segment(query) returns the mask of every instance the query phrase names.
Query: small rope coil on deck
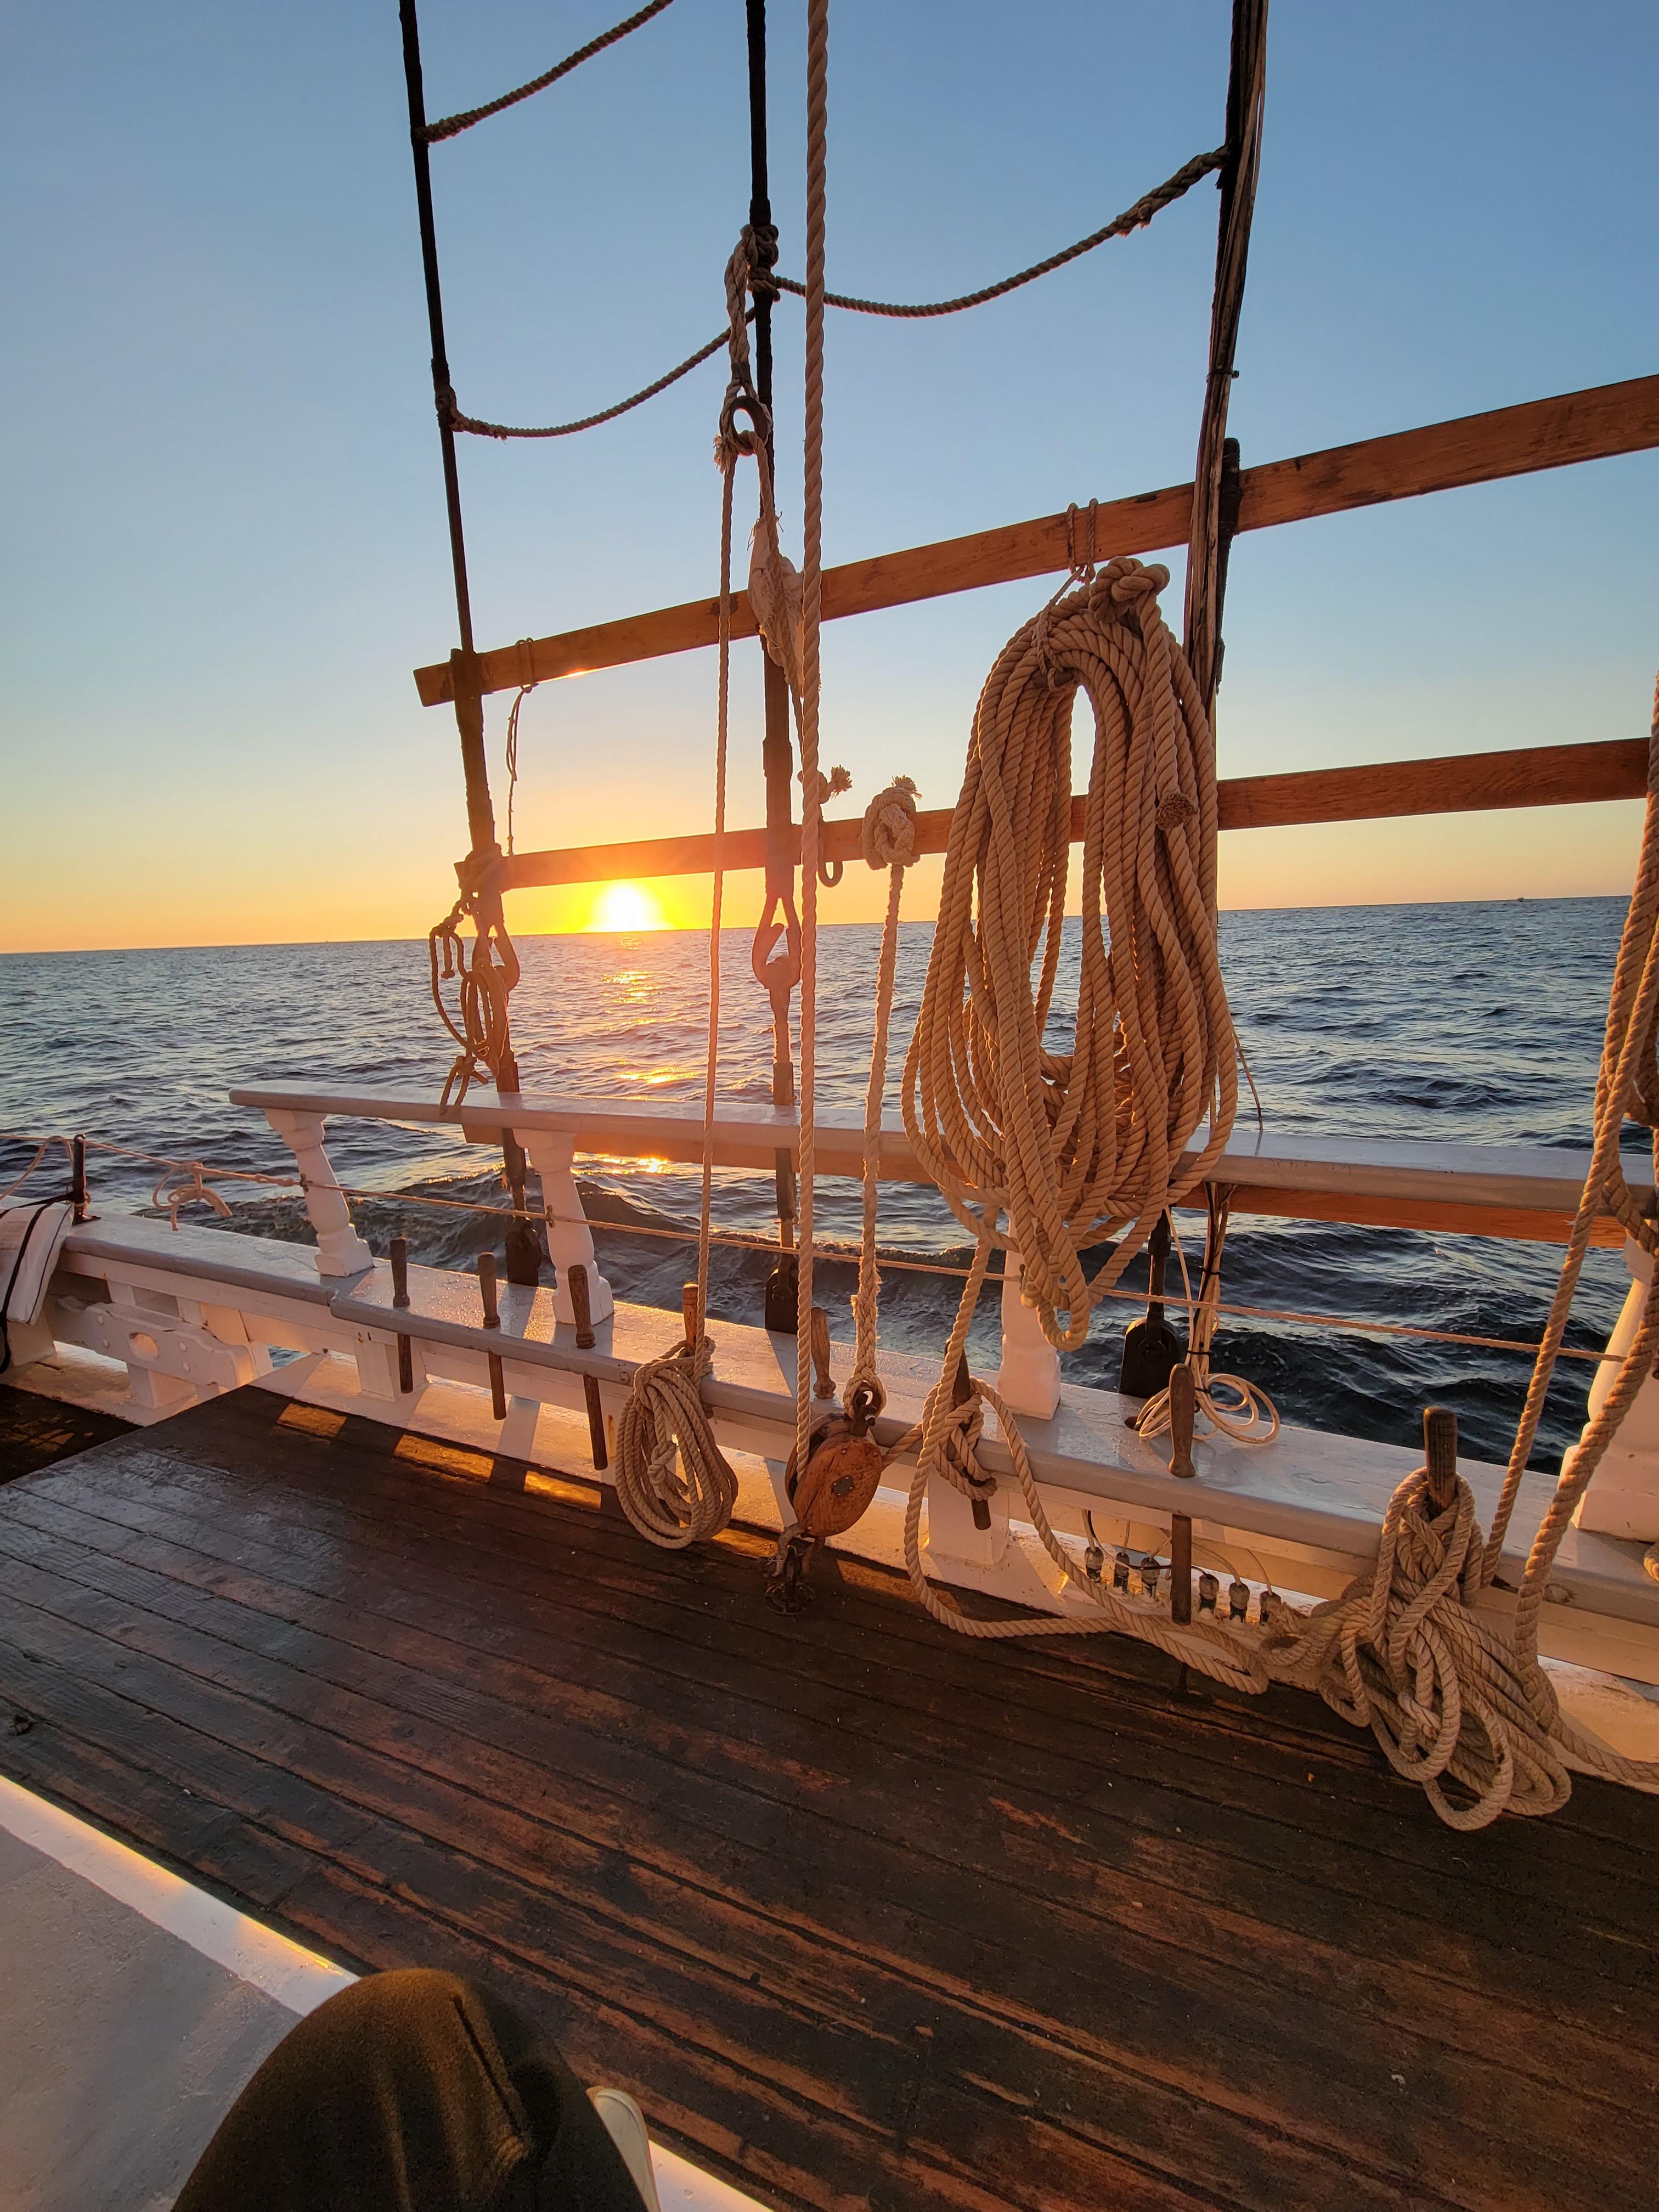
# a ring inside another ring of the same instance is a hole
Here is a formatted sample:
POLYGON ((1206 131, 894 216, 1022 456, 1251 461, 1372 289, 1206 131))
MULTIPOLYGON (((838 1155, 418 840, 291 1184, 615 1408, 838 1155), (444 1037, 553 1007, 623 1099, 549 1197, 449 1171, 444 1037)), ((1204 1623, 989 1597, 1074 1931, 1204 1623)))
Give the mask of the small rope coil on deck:
POLYGON ((706 1333, 694 1349, 682 1342, 665 1356, 639 1367, 617 1423, 615 1474, 618 1500, 632 1526, 661 1548, 682 1548, 716 1534, 726 1526, 738 1498, 737 1479, 714 1442, 699 1390, 713 1356, 706 1333))
POLYGON ((1459 1476, 1452 1504, 1436 1511, 1426 1468, 1419 1468, 1395 1492, 1382 1525, 1377 1566, 1334 1600, 1267 1630, 1261 1647, 1267 1670, 1276 1681, 1316 1691, 1340 1717, 1370 1731, 1394 1771, 1420 1785, 1443 1822, 1463 1832, 1486 1827, 1505 1811, 1536 1816, 1558 1810, 1571 1792, 1570 1773, 1551 1733, 1540 1730, 1523 1681, 1523 1665, 1495 1620, 1471 1609, 1480 1586, 1482 1537, 1469 1485, 1459 1476), (1455 1801, 1446 1793, 1448 1779, 1468 1795, 1455 1801))
MULTIPOLYGON (((1261 1388, 1243 1376, 1212 1369, 1211 1352, 1220 1315, 1221 1261, 1230 1216, 1231 1186, 1210 1185, 1206 1192, 1208 1224, 1199 1297, 1191 1307, 1187 1363, 1193 1375, 1198 1411, 1212 1430, 1237 1443, 1252 1445, 1270 1443, 1280 1431, 1278 1408, 1261 1388)), ((1168 1386, 1146 1401, 1134 1423, 1138 1434, 1149 1438, 1170 1432, 1172 1423, 1168 1386)))

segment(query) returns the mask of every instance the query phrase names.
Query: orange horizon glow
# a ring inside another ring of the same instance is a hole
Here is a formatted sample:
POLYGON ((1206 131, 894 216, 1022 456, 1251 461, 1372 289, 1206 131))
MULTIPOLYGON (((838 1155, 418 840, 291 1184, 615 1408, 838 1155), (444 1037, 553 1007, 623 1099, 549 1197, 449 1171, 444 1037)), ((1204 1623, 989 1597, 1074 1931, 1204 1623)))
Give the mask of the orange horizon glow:
MULTIPOLYGON (((302 869, 285 845, 267 856, 224 841, 189 872, 158 871, 149 848, 128 839, 118 847, 88 839, 75 855, 84 873, 66 878, 63 849, 48 841, 21 842, 0 870, 0 953, 423 939, 441 896, 442 848, 413 855, 395 845, 331 876, 319 864, 302 869)), ((1224 911, 1629 895, 1642 817, 1637 801, 1613 801, 1483 815, 1453 815, 1227 832, 1220 841, 1220 904, 1224 911)), ((674 876, 526 888, 508 898, 507 923, 514 937, 707 930, 713 889, 708 876, 674 876)), ((839 888, 819 894, 820 923, 880 923, 886 901, 885 875, 850 865, 839 888)), ((906 872, 902 911, 904 921, 930 922, 937 913, 944 860, 933 854, 906 872)), ((753 927, 765 898, 761 871, 736 871, 726 882, 722 917, 728 929, 753 927)), ((1077 910, 1075 875, 1067 908, 1077 910)))

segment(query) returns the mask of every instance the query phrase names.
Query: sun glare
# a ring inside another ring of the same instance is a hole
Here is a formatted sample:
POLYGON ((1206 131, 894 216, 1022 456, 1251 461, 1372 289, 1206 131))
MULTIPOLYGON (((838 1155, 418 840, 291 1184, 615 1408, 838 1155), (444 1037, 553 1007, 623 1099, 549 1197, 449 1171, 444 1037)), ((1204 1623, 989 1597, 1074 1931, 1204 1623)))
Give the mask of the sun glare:
POLYGON ((653 892, 636 883, 621 882, 605 885, 595 899, 590 927, 597 932, 632 933, 662 930, 669 926, 659 902, 653 892))

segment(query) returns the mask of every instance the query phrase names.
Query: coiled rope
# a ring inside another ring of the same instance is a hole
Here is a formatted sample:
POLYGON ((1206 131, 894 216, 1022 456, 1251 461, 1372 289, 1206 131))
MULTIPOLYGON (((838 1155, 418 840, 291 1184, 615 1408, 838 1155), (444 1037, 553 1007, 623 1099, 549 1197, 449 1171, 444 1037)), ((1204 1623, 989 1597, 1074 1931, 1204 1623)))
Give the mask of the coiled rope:
MULTIPOLYGON (((1197 1301, 1187 1299, 1190 1312, 1186 1364, 1192 1375, 1197 1406, 1212 1430, 1243 1444, 1268 1443, 1278 1435, 1281 1423, 1277 1407, 1260 1386, 1238 1375, 1214 1370, 1210 1354, 1220 1314, 1221 1260, 1231 1213, 1231 1186, 1210 1185, 1206 1193, 1208 1220, 1204 1262, 1197 1301)), ((1138 1433, 1149 1438, 1169 1432, 1173 1423, 1168 1385, 1146 1401, 1134 1423, 1138 1433)), ((1176 1243, 1184 1280, 1187 1261, 1176 1243)))
MULTIPOLYGON (((1421 1786, 1439 1818, 1461 1831, 1559 1808, 1576 1768, 1659 1788, 1659 1765, 1628 1760, 1565 1718, 1537 1653, 1537 1623, 1550 1568, 1577 1503, 1659 1352, 1659 1287, 1649 1287, 1633 1340, 1605 1401, 1569 1459, 1532 1551, 1511 1630, 1479 1597, 1496 1564, 1595 1217, 1612 1211, 1650 1255, 1659 1248, 1659 1225, 1643 1215, 1619 1168, 1619 1137, 1627 1109, 1659 1122, 1659 698, 1642 856, 1611 995, 1592 1164, 1490 1544, 1484 1548, 1468 1482, 1419 1468, 1396 1491, 1380 1531, 1378 1563, 1337 1599, 1303 1613, 1281 1605, 1259 1623, 1175 1622, 1153 1595, 1121 1592, 1079 1571, 1048 1523, 1017 1421, 994 1388, 958 1374, 974 1306, 994 1245, 1017 1249, 1047 1336, 1059 1346, 1081 1341, 1093 1298, 1111 1285, 1161 1210, 1198 1182, 1224 1142, 1235 1099, 1231 1031, 1216 957, 1214 763, 1202 701, 1155 605, 1164 573, 1121 560, 1025 625, 1000 658, 981 696, 949 844, 933 954, 903 1081, 906 1128, 958 1218, 975 1232, 975 1261, 924 1418, 888 1455, 916 1452, 905 1518, 905 1564, 916 1599, 936 1621, 978 1640, 1115 1631, 1133 1635, 1234 1688, 1259 1692, 1275 1680, 1314 1691, 1351 1724, 1369 1728, 1393 1769, 1421 1786), (1000 1426, 1030 1527, 1087 1611, 994 1621, 974 1619, 930 1588, 921 1556, 921 1509, 935 1477, 974 1499, 995 1487, 976 1455, 988 1407, 1000 1426), (1079 687, 1095 709, 1096 745, 1085 811, 1083 947, 1073 1051, 1047 1044, 1066 886, 1069 707, 1079 687), (1123 1228, 1114 1257, 1091 1282, 1079 1252, 1109 1226, 1123 1228), (1207 1120, 1207 1139, 1184 1166, 1182 1155, 1207 1120)), ((1226 1201, 1216 1196, 1194 1342, 1207 1356, 1226 1201)), ((1258 1428, 1248 1401, 1231 1425, 1258 1428)))
POLYGON ((1216 937, 1216 777, 1208 722, 1183 656, 1157 605, 1169 572, 1121 556, 1021 628, 998 659, 980 698, 945 856, 939 917, 921 1011, 903 1072, 902 1110, 911 1143, 957 1218, 986 1247, 1015 1247, 1046 1337, 1061 1350, 1082 1344, 1096 1297, 1117 1282, 1162 1212, 1200 1184, 1226 1144, 1237 1103, 1237 1048, 1219 969, 1216 937), (1046 1041, 1058 968, 1071 840, 1071 719, 1080 690, 1094 712, 1095 741, 1085 811, 1080 973, 1072 1050, 1054 1051, 1046 1041), (1079 1249, 1121 1230, 1109 1258, 1091 1280, 1079 1249), (1204 1143, 1183 1158, 1206 1121, 1204 1143))

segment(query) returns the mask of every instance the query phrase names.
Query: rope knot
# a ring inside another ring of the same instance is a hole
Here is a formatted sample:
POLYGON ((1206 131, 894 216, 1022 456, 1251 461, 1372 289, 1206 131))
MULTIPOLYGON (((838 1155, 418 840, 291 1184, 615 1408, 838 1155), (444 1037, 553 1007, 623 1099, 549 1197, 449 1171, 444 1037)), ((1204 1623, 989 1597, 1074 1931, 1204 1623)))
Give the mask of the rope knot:
POLYGON ((171 1169, 157 1183, 152 1194, 152 1205, 158 1209, 166 1208, 173 1231, 178 1231, 179 1210, 185 1205, 205 1202, 221 1218, 229 1218, 231 1209, 222 1195, 204 1180, 207 1171, 204 1163, 196 1160, 171 1169))
POLYGON ((910 777, 900 775, 870 803, 863 817, 860 832, 862 856, 872 869, 908 866, 916 860, 916 787, 910 777))
POLYGON ((1170 582, 1170 571, 1162 564, 1144 564, 1129 556, 1118 556, 1110 560, 1101 572, 1101 581, 1113 605, 1125 610, 1148 598, 1155 600, 1170 582))

